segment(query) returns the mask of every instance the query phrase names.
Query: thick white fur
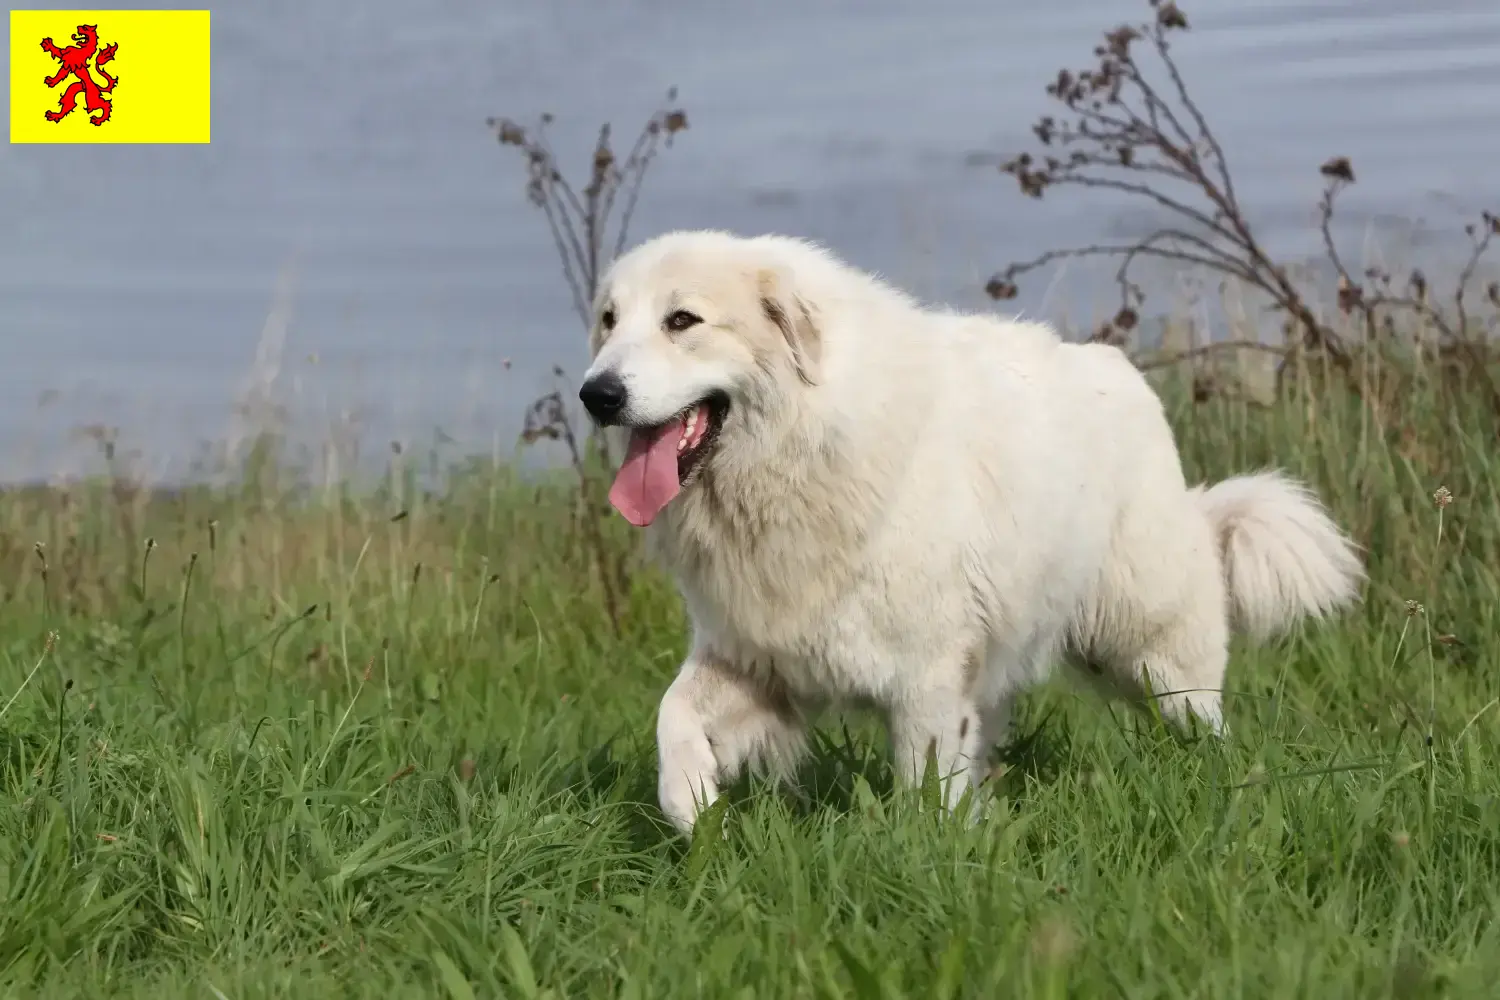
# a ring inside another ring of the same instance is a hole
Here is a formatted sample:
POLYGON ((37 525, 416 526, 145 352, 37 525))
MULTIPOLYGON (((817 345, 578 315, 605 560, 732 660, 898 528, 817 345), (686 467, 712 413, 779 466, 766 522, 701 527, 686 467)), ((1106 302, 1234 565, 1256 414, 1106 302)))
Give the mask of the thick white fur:
POLYGON ((889 719, 897 775, 915 783, 930 754, 946 775, 949 806, 984 777, 989 749, 1005 738, 1012 698, 1065 661, 1124 697, 1140 699, 1149 685, 1167 716, 1222 727, 1221 695, 1230 627, 1263 637, 1355 600, 1364 573, 1354 548, 1303 485, 1270 471, 1189 489, 1159 397, 1125 355, 1111 346, 1066 344, 1042 324, 929 309, 813 245, 784 237, 698 232, 661 236, 622 256, 604 280, 598 306, 617 318, 612 330, 595 329, 592 374, 611 369, 627 381, 632 420, 659 423, 714 388, 729 392, 733 407, 709 463, 647 530, 653 552, 676 577, 693 625, 690 653, 659 707, 660 805, 680 831, 690 832, 698 811, 749 761, 791 768, 813 712, 833 702, 873 705, 889 719), (682 338, 665 333, 661 318, 673 308, 692 308, 705 322, 682 338), (798 321, 777 326, 766 302, 798 321))

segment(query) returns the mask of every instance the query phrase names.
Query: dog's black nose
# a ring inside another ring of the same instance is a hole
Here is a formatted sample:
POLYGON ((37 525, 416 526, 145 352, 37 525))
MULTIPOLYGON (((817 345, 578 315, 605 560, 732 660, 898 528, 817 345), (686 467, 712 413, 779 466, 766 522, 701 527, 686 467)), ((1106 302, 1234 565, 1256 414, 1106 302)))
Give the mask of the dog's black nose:
POLYGON ((606 371, 587 379, 580 388, 579 397, 589 414, 601 424, 607 425, 617 420, 627 401, 627 389, 622 379, 614 372, 606 371))

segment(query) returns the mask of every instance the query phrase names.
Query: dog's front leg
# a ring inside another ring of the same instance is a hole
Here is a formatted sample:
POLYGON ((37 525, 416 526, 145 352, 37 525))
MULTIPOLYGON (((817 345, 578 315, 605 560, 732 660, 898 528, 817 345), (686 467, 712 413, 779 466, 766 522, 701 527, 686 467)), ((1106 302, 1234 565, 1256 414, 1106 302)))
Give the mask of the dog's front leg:
POLYGON ((659 711, 657 730, 659 758, 659 802, 664 813, 682 834, 689 835, 699 812, 718 797, 721 782, 733 781, 747 762, 766 763, 784 776, 790 772, 803 746, 805 727, 796 707, 772 679, 757 677, 706 650, 694 650, 663 697, 659 711))
POLYGON ((943 806, 950 811, 957 807, 965 791, 972 788, 976 795, 986 774, 988 741, 996 725, 960 684, 923 690, 910 691, 892 707, 889 717, 895 771, 899 780, 908 787, 917 787, 922 782, 929 758, 933 760, 941 786, 943 806))

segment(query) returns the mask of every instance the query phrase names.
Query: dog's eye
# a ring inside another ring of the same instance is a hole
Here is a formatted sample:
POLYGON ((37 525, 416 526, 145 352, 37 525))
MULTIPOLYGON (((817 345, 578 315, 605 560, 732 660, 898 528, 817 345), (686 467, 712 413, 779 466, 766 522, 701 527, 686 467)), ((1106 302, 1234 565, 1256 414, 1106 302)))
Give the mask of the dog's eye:
POLYGON ((666 325, 669 330, 676 332, 683 331, 702 322, 700 317, 684 310, 676 310, 666 318, 666 325))
POLYGON ((616 315, 613 309, 605 309, 601 315, 600 320, 602 326, 604 330, 609 331, 613 329, 616 323, 616 315))

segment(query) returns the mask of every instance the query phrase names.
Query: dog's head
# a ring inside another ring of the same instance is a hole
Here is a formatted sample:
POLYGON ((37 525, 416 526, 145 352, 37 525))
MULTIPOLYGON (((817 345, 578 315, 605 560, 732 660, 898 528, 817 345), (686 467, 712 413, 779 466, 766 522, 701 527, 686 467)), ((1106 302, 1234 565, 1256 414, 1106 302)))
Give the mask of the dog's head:
POLYGON ((753 419, 787 403, 786 392, 804 390, 819 382, 821 343, 814 305, 798 293, 789 241, 743 239, 721 233, 673 233, 650 241, 618 259, 601 282, 590 337, 593 360, 578 394, 595 422, 628 433, 627 455, 611 492, 611 502, 635 525, 648 525, 679 492, 689 487, 720 451, 743 444, 753 419))

